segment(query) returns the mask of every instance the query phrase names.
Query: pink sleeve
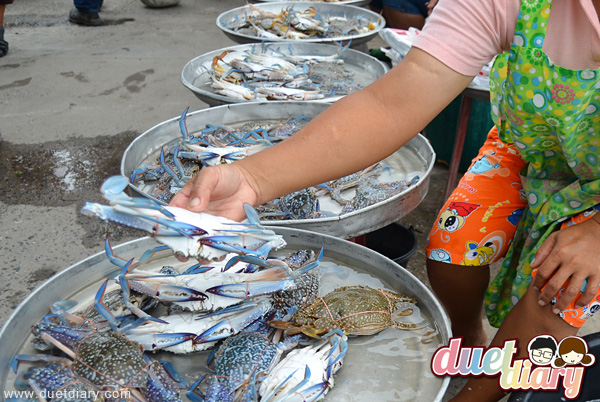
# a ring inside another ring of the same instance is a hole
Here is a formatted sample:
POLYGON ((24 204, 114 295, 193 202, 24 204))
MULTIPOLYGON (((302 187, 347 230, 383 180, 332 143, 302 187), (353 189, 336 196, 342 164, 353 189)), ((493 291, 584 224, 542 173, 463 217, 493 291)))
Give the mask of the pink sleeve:
POLYGON ((422 32, 416 38, 412 45, 430 54, 455 71, 461 74, 471 76, 477 75, 483 66, 491 61, 497 54, 509 49, 514 34, 514 30, 520 7, 520 0, 440 0, 435 7, 422 32))

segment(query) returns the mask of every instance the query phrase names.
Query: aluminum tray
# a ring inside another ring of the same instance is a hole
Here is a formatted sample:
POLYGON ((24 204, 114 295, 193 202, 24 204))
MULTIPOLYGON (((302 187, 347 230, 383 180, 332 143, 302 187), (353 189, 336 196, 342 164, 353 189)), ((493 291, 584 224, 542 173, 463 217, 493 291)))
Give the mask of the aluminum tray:
MULTIPOLYGON (((336 376, 336 386, 325 398, 326 402, 339 401, 441 401, 451 379, 436 377, 430 371, 431 357, 437 348, 447 344, 451 334, 449 321, 443 309, 431 292, 413 275, 392 261, 369 249, 347 241, 319 234, 286 228, 274 228, 287 242, 285 253, 302 248, 318 249, 324 245, 324 261, 350 267, 354 273, 346 281, 364 283, 371 285, 370 281, 380 282, 386 288, 417 297, 418 303, 418 313, 432 324, 438 332, 429 344, 422 343, 422 333, 410 331, 401 331, 391 328, 376 335, 351 338, 344 366, 336 376)), ((11 361, 16 354, 30 354, 36 352, 30 345, 30 326, 40 320, 48 311, 49 306, 60 300, 71 299, 78 301, 80 306, 88 305, 93 299, 94 294, 107 276, 117 274, 118 270, 111 264, 102 252, 77 263, 58 273, 35 290, 19 305, 0 330, 0 390, 13 391, 14 374, 11 369, 11 361)), ((151 355, 155 359, 170 360, 190 384, 203 372, 207 371, 205 364, 208 352, 179 356, 163 352, 151 355)), ((157 245, 154 240, 146 237, 116 246, 114 250, 118 255, 129 258, 139 258, 144 251, 157 245)), ((152 261, 147 269, 180 264, 172 255, 168 254, 152 261)), ((331 278, 324 277, 323 284, 334 289, 339 284, 331 284, 331 278)))
MULTIPOLYGON (((370 4, 371 0, 341 0, 337 1, 325 0, 312 0, 313 3, 319 4, 328 3, 354 5, 352 6, 362 7, 370 4)), ((266 3, 277 2, 280 0, 252 0, 251 3, 266 3)), ((291 1, 297 1, 293 0, 291 1)))
POLYGON ((385 27, 385 19, 378 14, 370 10, 352 5, 326 3, 315 5, 315 2, 286 1, 288 2, 276 2, 251 5, 267 12, 278 13, 287 8, 292 7, 296 10, 305 10, 311 7, 316 7, 321 15, 351 18, 360 17, 366 17, 371 22, 375 24, 375 29, 366 33, 329 38, 293 39, 272 39, 262 38, 252 35, 237 32, 227 27, 227 22, 234 20, 236 17, 243 16, 251 12, 249 5, 244 6, 232 9, 221 14, 217 17, 216 24, 222 31, 234 41, 238 43, 274 42, 313 42, 330 43, 330 44, 342 42, 345 46, 350 41, 352 46, 356 46, 365 43, 369 41, 378 35, 379 31, 385 27))
MULTIPOLYGON (((420 177, 419 183, 384 201, 350 213, 332 217, 313 219, 278 221, 261 221, 266 225, 273 225, 304 229, 343 238, 355 237, 378 229, 398 220, 416 208, 427 194, 430 174, 435 162, 435 153, 427 139, 419 134, 393 155, 398 171, 404 172, 405 179, 411 179, 416 172, 420 177)), ((327 108, 329 104, 310 102, 252 102, 219 106, 189 113, 186 120, 188 130, 192 133, 204 128, 207 123, 232 125, 256 120, 283 119, 300 116, 312 118, 327 108)), ((181 136, 178 123, 179 116, 159 124, 140 135, 126 148, 121 161, 121 174, 127 177, 138 167, 146 165, 149 158, 158 154, 162 146, 181 136)), ((137 185, 130 184, 130 188, 138 194, 159 201, 149 195, 137 185)), ((330 210, 322 203, 322 210, 330 210)))
MULTIPOLYGON (((213 58, 229 50, 240 52, 251 50, 267 55, 275 53, 278 49, 277 47, 261 47, 254 44, 244 44, 213 51, 197 57, 187 62, 181 73, 181 83, 189 89, 201 100, 211 106, 235 103, 247 103, 248 101, 225 96, 215 93, 210 83, 210 76, 205 66, 209 66, 213 58)), ((365 87, 386 73, 389 69, 386 65, 370 55, 353 49, 346 49, 340 56, 347 68, 354 72, 356 81, 365 87)), ((335 54, 337 49, 327 44, 317 43, 304 43, 296 42, 282 48, 285 53, 290 51, 295 55, 305 55, 328 56, 335 54)), ((344 96, 327 95, 323 99, 315 102, 323 102, 332 103, 344 96)), ((223 60, 228 61, 227 54, 223 60)))

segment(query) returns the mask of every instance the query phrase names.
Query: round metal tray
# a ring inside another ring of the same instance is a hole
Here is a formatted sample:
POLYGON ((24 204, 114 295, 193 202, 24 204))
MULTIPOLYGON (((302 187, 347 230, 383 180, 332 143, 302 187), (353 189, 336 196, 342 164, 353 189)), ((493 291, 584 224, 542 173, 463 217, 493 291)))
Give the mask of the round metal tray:
MULTIPOLYGON (((354 5, 352 6, 362 7, 367 5, 370 4, 371 0, 341 0, 337 1, 325 0, 313 0, 311 1, 317 4, 319 4, 328 3, 354 5)), ((266 3, 277 2, 280 0, 253 0, 252 3, 266 3)), ((293 0, 291 1, 295 1, 297 0, 293 0)))
MULTIPOLYGON (((267 55, 274 54, 279 50, 297 55, 331 56, 335 54, 337 49, 327 44, 293 42, 281 49, 270 46, 259 46, 255 44, 244 44, 221 49, 201 55, 187 62, 181 73, 181 83, 189 89, 201 100, 211 106, 235 103, 245 103, 249 101, 225 96, 215 93, 210 82, 210 75, 207 69, 212 62, 214 57, 218 56, 227 51, 242 52, 248 50, 267 55)), ((370 55, 353 49, 346 49, 341 53, 340 57, 348 69, 354 72, 355 81, 364 86, 368 85, 386 73, 389 69, 386 65, 370 55)), ((324 102, 331 103, 343 97, 338 95, 326 95, 323 99, 315 102, 324 102)), ((224 61, 228 60, 228 55, 224 55, 224 61)))
POLYGON ((302 42, 341 43, 345 45, 350 42, 352 46, 356 46, 365 43, 369 41, 378 35, 379 31, 385 27, 385 19, 378 14, 370 10, 352 5, 344 4, 336 4, 326 3, 315 5, 315 2, 286 1, 288 2, 278 2, 254 4, 252 6, 268 12, 278 13, 287 8, 293 7, 296 10, 305 10, 311 7, 316 7, 321 16, 353 18, 360 17, 365 17, 375 25, 375 29, 366 33, 329 38, 291 39, 269 39, 241 33, 235 31, 227 27, 227 22, 231 21, 240 16, 243 16, 252 12, 249 5, 240 7, 224 12, 217 17, 216 24, 222 31, 234 41, 238 43, 277 42, 302 42))
MULTIPOLYGON (((276 232, 282 235, 288 244, 282 254, 302 248, 319 249, 324 246, 324 262, 349 267, 351 272, 346 284, 362 283, 394 290, 417 298, 418 314, 427 320, 437 331, 431 343, 423 344, 422 331, 402 331, 390 328, 376 335, 350 338, 350 343, 343 367, 335 377, 335 387, 326 396, 325 401, 410 401, 414 400, 431 401, 441 401, 450 381, 449 377, 442 378, 434 376, 430 370, 430 361, 436 349, 447 344, 451 334, 449 321, 442 307, 430 291, 413 275, 392 261, 369 249, 347 241, 315 233, 286 228, 275 228, 276 232)), ((15 375, 10 367, 14 355, 36 353, 31 344, 31 325, 39 321, 48 311, 49 306, 60 300, 71 299, 79 302, 76 310, 91 303, 95 293, 106 277, 118 273, 118 269, 108 261, 104 253, 98 253, 69 267, 55 275, 35 290, 19 305, 0 330, 0 389, 12 392, 15 375)), ((167 352, 152 354, 153 359, 171 361, 179 372, 191 383, 207 370, 205 364, 209 352, 197 352, 192 355, 174 355, 167 352)), ((129 258, 139 258, 144 251, 157 245, 153 239, 146 237, 116 246, 114 250, 118 255, 129 258)), ((147 269, 156 269, 160 266, 181 264, 170 254, 151 261, 147 269)), ((322 286, 331 288, 339 286, 331 284, 333 274, 325 274, 322 286)))
MULTIPOLYGON (((429 142, 422 135, 418 135, 392 156, 396 171, 402 172, 407 181, 417 173, 420 178, 419 182, 396 195, 374 205, 345 214, 325 218, 294 220, 262 220, 263 225, 275 225, 308 230, 343 238, 352 238, 378 229, 398 220, 416 208, 424 198, 428 192, 430 174, 435 162, 435 153, 429 142)), ((193 133, 205 127, 206 123, 234 125, 251 121, 277 119, 285 119, 302 115, 310 119, 327 108, 330 104, 311 102, 253 102, 218 106, 189 113, 186 122, 189 132, 193 133)), ((121 162, 121 174, 129 178, 136 168, 146 165, 150 159, 154 159, 164 145, 173 140, 181 137, 178 116, 157 125, 137 137, 124 152, 121 162)), ((159 202, 138 185, 130 183, 130 188, 136 193, 159 202)), ((322 210, 328 210, 321 202, 322 210)))

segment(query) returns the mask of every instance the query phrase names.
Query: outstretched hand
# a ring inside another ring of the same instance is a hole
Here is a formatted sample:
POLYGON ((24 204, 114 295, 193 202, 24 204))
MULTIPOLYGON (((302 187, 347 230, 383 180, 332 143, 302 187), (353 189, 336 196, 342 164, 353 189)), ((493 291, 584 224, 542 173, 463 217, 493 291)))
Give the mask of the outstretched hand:
POLYGON ((239 221, 247 218, 243 208, 244 202, 255 206, 259 198, 257 192, 246 175, 244 169, 234 164, 203 168, 198 174, 188 181, 181 191, 176 194, 169 205, 187 209, 196 212, 204 212, 239 221))
POLYGON ((541 289, 545 286, 539 297, 540 305, 547 305, 569 279, 568 285, 558 301, 553 307, 553 312, 557 314, 565 309, 576 298, 575 308, 582 307, 593 300, 600 284, 600 213, 592 218, 578 224, 567 227, 551 234, 537 251, 534 261, 530 264, 532 269, 539 268, 532 282, 534 288, 541 289), (579 298, 580 290, 586 282, 585 290, 579 298))

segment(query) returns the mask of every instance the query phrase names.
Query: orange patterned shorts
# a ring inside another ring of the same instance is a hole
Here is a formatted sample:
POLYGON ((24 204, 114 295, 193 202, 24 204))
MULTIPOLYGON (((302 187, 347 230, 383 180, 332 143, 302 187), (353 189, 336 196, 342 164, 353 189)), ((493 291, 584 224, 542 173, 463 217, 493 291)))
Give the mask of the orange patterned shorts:
MULTIPOLYGON (((511 243, 526 204, 525 196, 520 179, 519 173, 525 165, 514 146, 502 142, 498 137, 497 128, 492 128, 484 144, 468 170, 461 179, 457 187, 441 209, 435 223, 430 232, 426 248, 426 254, 429 259, 463 266, 484 266, 497 261, 504 257, 511 243)), ((573 303, 560 315, 571 325, 579 327, 600 307, 600 290, 590 305, 574 310, 573 303)), ((587 220, 597 212, 597 208, 574 216, 562 223, 561 228, 587 220)), ((556 296, 556 301, 565 289, 563 287, 556 296)))

